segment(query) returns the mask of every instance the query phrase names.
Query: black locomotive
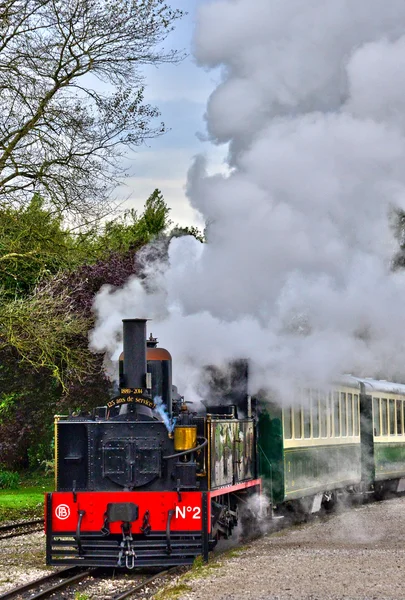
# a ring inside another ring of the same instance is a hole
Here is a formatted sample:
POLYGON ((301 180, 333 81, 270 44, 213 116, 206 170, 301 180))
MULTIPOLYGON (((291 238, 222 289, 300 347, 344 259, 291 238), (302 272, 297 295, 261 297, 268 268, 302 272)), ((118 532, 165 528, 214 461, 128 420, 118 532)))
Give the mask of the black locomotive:
POLYGON ((261 491, 261 480, 257 474, 256 424, 247 390, 247 372, 238 365, 232 370, 224 393, 212 392, 206 400, 203 413, 194 414, 172 386, 170 353, 158 346, 152 337, 146 342, 146 321, 141 319, 123 321, 123 354, 120 363, 120 393, 103 407, 96 409, 91 416, 55 417, 56 491, 46 495, 47 563, 131 568, 145 566, 190 564, 198 554, 205 558, 221 536, 229 536, 237 522, 239 508, 250 496, 261 491))

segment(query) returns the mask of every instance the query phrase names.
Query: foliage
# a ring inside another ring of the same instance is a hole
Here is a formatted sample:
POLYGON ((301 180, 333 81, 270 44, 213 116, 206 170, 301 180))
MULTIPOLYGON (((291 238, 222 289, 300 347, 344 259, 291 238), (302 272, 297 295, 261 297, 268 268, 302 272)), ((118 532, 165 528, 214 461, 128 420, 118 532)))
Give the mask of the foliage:
POLYGON ((205 243, 205 237, 204 233, 200 231, 197 227, 193 226, 182 226, 178 225, 170 232, 172 237, 176 237, 187 236, 187 235, 192 236, 202 243, 205 243))
POLYGON ((92 215, 100 217, 110 203, 110 192, 120 174, 119 158, 124 149, 137 147, 147 139, 162 133, 165 125, 153 123, 159 114, 156 108, 144 103, 144 90, 139 66, 179 60, 179 54, 158 49, 182 13, 167 6, 164 0, 60 0, 4 0, 0 5, 0 208, 29 202, 34 191, 40 193, 48 205, 82 220, 92 215))
MULTIPOLYGON (((14 263, 14 274, 21 293, 18 297, 6 278, 0 291, 0 348, 11 346, 17 351, 19 357, 36 369, 46 368, 64 388, 68 379, 81 382, 84 375, 88 378, 95 370, 99 373, 101 368, 87 347, 87 333, 92 324, 91 306, 94 296, 103 284, 121 285, 135 270, 135 251, 164 230, 170 223, 168 216, 169 210, 159 190, 155 190, 146 202, 144 211, 139 218, 134 211, 127 212, 122 219, 107 223, 98 234, 77 240, 61 229, 60 221, 51 216, 37 196, 27 209, 6 212, 17 220, 21 217, 27 229, 39 240, 36 253, 38 264, 32 265, 32 253, 21 247, 19 254, 20 262, 14 263), (84 252, 93 256, 94 263, 79 266, 84 252), (64 273, 58 273, 48 282, 44 273, 47 266, 47 277, 62 266, 66 266, 64 273), (42 282, 28 297, 22 292, 29 290, 42 276, 42 282)), ((20 239, 17 225, 8 232, 11 239, 20 239)), ((0 418, 4 407, 0 402, 0 418)))
POLYGON ((8 393, 3 391, 0 395, 0 423, 5 422, 12 412, 14 406, 21 398, 21 394, 13 391, 8 393))
POLYGON ((182 583, 174 583, 167 585, 162 589, 158 591, 156 595, 154 595, 154 600, 177 600, 184 596, 184 595, 189 593, 193 591, 193 588, 189 585, 182 583))
POLYGON ((0 461, 10 469, 19 469, 31 466, 38 466, 41 460, 52 458, 52 446, 53 430, 52 423, 62 392, 61 387, 45 368, 34 370, 29 364, 24 363, 13 348, 9 347, 0 350, 0 388, 2 392, 0 398, 3 408, 0 417, 0 461))
POLYGON ((39 369, 44 368, 49 369, 56 381, 63 385, 70 370, 75 377, 80 379, 80 374, 84 371, 89 372, 92 368, 92 364, 87 355, 86 348, 82 340, 82 334, 89 328, 89 319, 85 316, 74 310, 72 300, 67 290, 62 291, 57 297, 52 294, 51 286, 47 285, 36 290, 30 298, 8 301, 0 296, 0 348, 13 347, 24 361, 39 369))
POLYGON ((45 476, 55 476, 55 472, 56 466, 55 461, 55 457, 52 458, 54 459, 48 460, 42 460, 40 463, 40 467, 42 471, 43 471, 45 476))
POLYGON ((6 208, 0 211, 0 281, 3 292, 3 298, 20 298, 30 293, 42 278, 54 275, 61 269, 71 267, 84 259, 81 249, 75 238, 63 229, 61 216, 44 208, 44 200, 36 193, 27 206, 19 208, 6 208))
POLYGON ((132 250, 136 250, 150 241, 155 237, 161 234, 170 226, 171 222, 169 216, 170 209, 167 205, 159 189, 155 189, 146 201, 142 215, 138 216, 137 212, 133 209, 126 211, 122 217, 105 223, 102 228, 93 232, 94 238, 91 244, 95 250, 94 254, 100 259, 105 258, 113 252, 124 254, 132 250))
POLYGON ((18 473, 13 471, 3 470, 0 469, 0 488, 5 489, 13 489, 17 488, 20 482, 20 477, 18 473))

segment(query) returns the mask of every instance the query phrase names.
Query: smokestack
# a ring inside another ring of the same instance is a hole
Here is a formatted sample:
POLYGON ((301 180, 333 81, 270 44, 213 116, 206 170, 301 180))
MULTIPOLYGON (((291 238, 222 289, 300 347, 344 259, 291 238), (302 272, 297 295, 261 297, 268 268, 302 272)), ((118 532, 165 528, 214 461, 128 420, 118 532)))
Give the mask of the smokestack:
POLYGON ((146 319, 123 319, 123 349, 124 353, 123 362, 124 385, 128 388, 145 388, 147 367, 146 362, 146 319))

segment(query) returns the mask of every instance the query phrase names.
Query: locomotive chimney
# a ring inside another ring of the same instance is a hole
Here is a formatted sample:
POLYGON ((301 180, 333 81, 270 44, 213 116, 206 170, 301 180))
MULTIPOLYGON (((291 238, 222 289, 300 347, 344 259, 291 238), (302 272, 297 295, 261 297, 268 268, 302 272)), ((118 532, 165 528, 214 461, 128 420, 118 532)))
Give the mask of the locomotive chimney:
POLYGON ((123 319, 123 373, 125 386, 129 388, 140 388, 144 389, 146 386, 146 374, 147 370, 146 357, 146 319, 123 319))

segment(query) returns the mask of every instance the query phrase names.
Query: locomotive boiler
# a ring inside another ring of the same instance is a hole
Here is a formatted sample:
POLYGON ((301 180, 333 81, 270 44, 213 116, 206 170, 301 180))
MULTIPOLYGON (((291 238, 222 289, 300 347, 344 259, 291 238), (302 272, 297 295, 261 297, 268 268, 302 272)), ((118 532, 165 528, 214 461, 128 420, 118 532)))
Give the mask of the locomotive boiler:
POLYGON ((55 416, 56 490, 46 495, 46 564, 56 565, 60 564, 127 568, 189 564, 200 554, 205 558, 221 536, 228 537, 237 523, 240 506, 261 489, 261 480, 257 474, 256 425, 247 388, 247 370, 239 367, 230 370, 224 391, 211 390, 204 402, 205 408, 195 413, 172 385, 172 366, 170 353, 160 348, 152 337, 146 342, 146 319, 123 320, 123 354, 120 361, 120 393, 88 416, 55 416))

